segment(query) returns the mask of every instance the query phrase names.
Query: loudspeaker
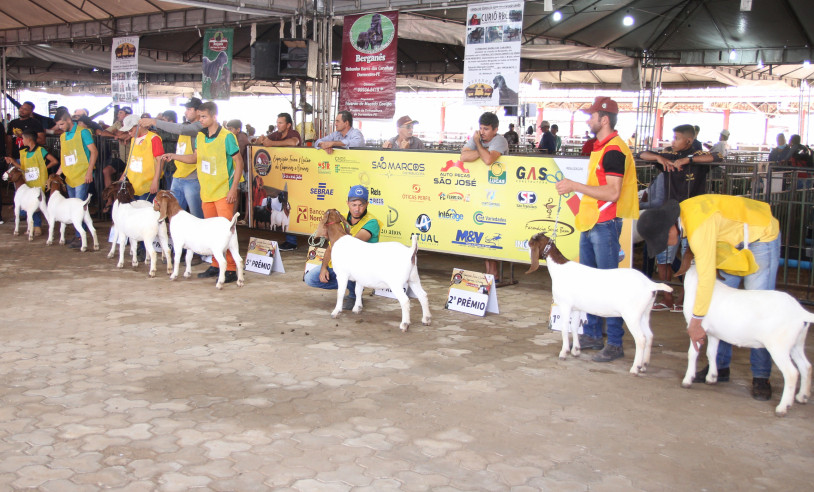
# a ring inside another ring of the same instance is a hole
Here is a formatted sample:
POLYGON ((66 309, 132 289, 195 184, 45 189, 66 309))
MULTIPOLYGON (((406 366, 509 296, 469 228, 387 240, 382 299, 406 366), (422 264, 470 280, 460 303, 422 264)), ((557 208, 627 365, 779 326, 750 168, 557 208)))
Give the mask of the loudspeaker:
POLYGON ((263 42, 257 42, 251 46, 251 78, 255 80, 261 80, 278 81, 283 79, 279 72, 279 63, 280 41, 265 41, 263 42))
POLYGON ((304 78, 315 79, 317 76, 317 47, 316 43, 310 40, 302 39, 281 39, 279 47, 279 75, 289 78, 304 78))

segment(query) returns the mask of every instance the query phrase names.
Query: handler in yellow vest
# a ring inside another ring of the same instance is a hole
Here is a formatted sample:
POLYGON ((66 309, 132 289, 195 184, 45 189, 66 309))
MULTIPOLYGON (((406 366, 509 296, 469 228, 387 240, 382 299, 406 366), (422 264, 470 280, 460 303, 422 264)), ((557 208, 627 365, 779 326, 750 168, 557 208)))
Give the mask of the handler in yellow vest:
MULTIPOLYGON (((724 284, 737 289, 742 277, 745 290, 771 290, 775 288, 780 255, 780 237, 779 221, 773 217, 769 204, 738 196, 705 194, 684 200, 679 204, 669 199, 663 206, 644 215, 637 225, 638 231, 648 244, 648 251, 653 245, 653 252, 665 250, 670 230, 677 227, 676 220, 680 217, 681 234, 687 238, 689 247, 694 255, 698 278, 693 314, 687 329, 695 348, 700 351, 706 336, 703 324, 711 303, 717 272, 721 273, 724 284)), ((751 367, 753 375, 752 397, 764 401, 771 399, 772 390, 769 381, 773 361, 768 351, 763 349, 751 349, 751 367)), ((718 382, 728 382, 732 348, 731 344, 720 340, 716 359, 718 366, 718 382)), ((696 374, 696 382, 704 381, 709 370, 709 365, 696 374)))
MULTIPOLYGON (((48 176, 47 168, 53 168, 60 163, 42 147, 37 145, 37 133, 32 131, 23 131, 22 136, 23 144, 25 148, 20 150, 20 164, 18 165, 15 160, 10 157, 4 158, 8 164, 18 168, 23 172, 27 187, 38 188, 44 191, 45 184, 48 176)), ((36 212, 33 218, 34 226, 34 235, 38 236, 42 234, 41 226, 42 220, 42 213, 36 212)), ((26 212, 21 210, 21 219, 26 218, 26 212)))
MULTIPOLYGON (((80 127, 71 117, 71 113, 65 108, 60 108, 55 116, 58 128, 65 133, 60 134, 60 146, 61 160, 59 169, 56 174, 65 176, 67 191, 69 198, 87 199, 89 189, 93 179, 93 174, 98 156, 98 151, 93 139, 92 133, 89 129, 80 127)), ((77 230, 74 239, 66 245, 73 249, 80 249, 83 244, 77 230)))
MULTIPOLYGON (((166 154, 162 156, 163 160, 173 159, 181 163, 195 164, 199 181, 204 218, 216 217, 233 218, 238 199, 239 182, 245 167, 235 135, 220 126, 217 121, 217 105, 212 102, 205 102, 198 109, 200 122, 203 128, 196 138, 196 148, 192 154, 166 154)), ((227 265, 225 283, 237 281, 236 265, 230 252, 226 252, 227 265)), ((219 265, 213 257, 212 264, 205 272, 197 274, 199 278, 210 278, 219 276, 219 265)))
POLYGON ((143 200, 151 200, 159 190, 159 181, 163 174, 163 165, 160 158, 164 153, 162 139, 156 134, 139 125, 139 115, 128 115, 123 122, 121 131, 129 131, 132 137, 130 149, 130 154, 127 158, 126 177, 133 186, 136 199, 143 200))
MULTIPOLYGON (((561 195, 576 192, 583 194, 574 226, 581 232, 579 257, 582 264, 599 269, 618 269, 620 247, 619 240, 623 218, 637 219, 639 214, 634 160, 631 151, 615 130, 619 105, 609 97, 596 97, 592 107, 582 111, 590 115, 588 125, 597 138, 590 158, 587 185, 566 179, 556 182, 556 189, 561 195)), ((603 345, 602 332, 602 318, 589 314, 580 339, 581 349, 601 350, 592 359, 597 362, 607 362, 623 357, 622 340, 623 335, 622 318, 618 317, 606 318, 608 343, 603 345)))

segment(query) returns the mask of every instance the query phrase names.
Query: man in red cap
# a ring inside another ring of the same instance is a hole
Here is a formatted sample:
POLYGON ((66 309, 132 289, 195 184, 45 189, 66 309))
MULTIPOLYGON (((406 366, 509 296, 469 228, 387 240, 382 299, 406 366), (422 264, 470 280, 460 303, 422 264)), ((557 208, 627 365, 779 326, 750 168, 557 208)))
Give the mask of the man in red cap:
MULTIPOLYGON (((619 241, 623 218, 638 218, 638 199, 634 159, 630 149, 614 129, 617 121, 618 104, 610 98, 599 96, 591 107, 583 111, 590 115, 588 122, 591 132, 595 134, 597 139, 590 156, 587 181, 586 185, 565 178, 555 184, 560 195, 575 192, 582 194, 579 211, 575 218, 575 227, 581 232, 579 258, 581 264, 600 269, 614 269, 618 267, 620 246, 619 241)), ((621 317, 607 318, 607 345, 603 344, 602 333, 603 318, 588 314, 579 343, 583 349, 601 349, 592 360, 599 362, 607 362, 623 357, 622 342, 623 330, 621 317)))
POLYGON ((406 115, 399 118, 397 121, 398 134, 394 137, 382 144, 382 148, 389 149, 424 149, 424 145, 422 141, 413 135, 413 126, 419 123, 406 115))

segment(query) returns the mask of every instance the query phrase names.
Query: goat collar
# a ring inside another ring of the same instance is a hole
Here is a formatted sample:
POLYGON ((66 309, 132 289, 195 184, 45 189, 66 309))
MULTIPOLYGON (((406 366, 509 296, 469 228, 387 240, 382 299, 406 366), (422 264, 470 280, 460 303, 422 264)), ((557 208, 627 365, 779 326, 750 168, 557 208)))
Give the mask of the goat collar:
POLYGON ((552 240, 551 238, 543 249, 541 255, 543 259, 547 258, 548 255, 550 251, 554 244, 553 238, 552 240))

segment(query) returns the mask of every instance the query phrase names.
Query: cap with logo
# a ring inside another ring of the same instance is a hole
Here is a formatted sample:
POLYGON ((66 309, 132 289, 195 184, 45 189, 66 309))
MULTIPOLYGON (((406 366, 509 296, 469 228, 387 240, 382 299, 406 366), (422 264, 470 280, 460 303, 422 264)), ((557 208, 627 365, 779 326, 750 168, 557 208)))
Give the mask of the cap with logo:
POLYGON ((418 121, 412 119, 408 116, 407 115, 400 117, 397 121, 397 127, 400 127, 411 123, 416 124, 418 124, 418 121))
POLYGON ((609 113, 618 114, 618 104, 609 97, 599 96, 595 98, 593 105, 586 109, 581 110, 586 114, 590 114, 601 111, 609 113))
POLYGON ((348 195, 348 200, 353 200, 357 199, 368 203, 368 189, 361 185, 355 185, 350 188, 348 195))

